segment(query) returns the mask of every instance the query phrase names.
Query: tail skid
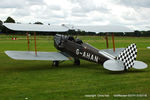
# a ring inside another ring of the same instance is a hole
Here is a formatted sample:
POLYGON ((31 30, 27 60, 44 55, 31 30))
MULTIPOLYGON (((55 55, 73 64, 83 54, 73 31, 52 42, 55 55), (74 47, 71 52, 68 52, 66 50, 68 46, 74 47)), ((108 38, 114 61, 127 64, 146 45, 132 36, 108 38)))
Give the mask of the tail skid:
POLYGON ((107 69, 113 71, 120 71, 127 70, 133 67, 133 68, 138 69, 143 69, 147 68, 147 64, 141 61, 135 61, 137 56, 137 52, 136 43, 135 45, 134 43, 130 45, 121 52, 118 56, 113 59, 105 61, 103 65, 105 69, 107 69))

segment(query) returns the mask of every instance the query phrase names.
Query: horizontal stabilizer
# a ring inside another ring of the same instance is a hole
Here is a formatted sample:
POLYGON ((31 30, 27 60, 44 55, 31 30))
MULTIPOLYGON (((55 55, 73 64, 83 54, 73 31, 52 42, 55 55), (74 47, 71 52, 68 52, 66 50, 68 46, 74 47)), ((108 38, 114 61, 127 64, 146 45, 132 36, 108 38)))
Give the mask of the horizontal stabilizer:
POLYGON ((129 45, 127 48, 123 49, 124 48, 118 49, 118 53, 120 55, 116 56, 116 57, 114 56, 118 54, 117 53, 115 55, 115 52, 113 55, 111 48, 109 51, 109 49, 102 52, 101 50, 102 55, 103 54, 106 54, 104 55, 110 59, 110 60, 105 61, 103 65, 105 69, 107 69, 113 71, 120 71, 127 70, 133 67, 133 68, 138 69, 143 69, 147 68, 147 64, 141 61, 135 61, 137 56, 137 49, 136 44, 132 43, 134 44, 129 45))
POLYGON ((109 60, 105 61, 103 65, 105 69, 113 71, 123 71, 124 70, 124 66, 122 61, 116 60, 109 60))
POLYGON ((134 61, 134 63, 133 68, 138 69, 143 69, 147 68, 147 64, 141 61, 134 61))
POLYGON ((101 54, 101 52, 105 52, 115 57, 119 55, 125 48, 116 48, 114 53, 113 49, 104 49, 99 51, 101 54))
POLYGON ((34 51, 5 51, 6 54, 13 59, 20 60, 47 60, 56 61, 60 61, 69 60, 69 58, 63 54, 58 52, 37 52, 37 56, 36 56, 34 51))

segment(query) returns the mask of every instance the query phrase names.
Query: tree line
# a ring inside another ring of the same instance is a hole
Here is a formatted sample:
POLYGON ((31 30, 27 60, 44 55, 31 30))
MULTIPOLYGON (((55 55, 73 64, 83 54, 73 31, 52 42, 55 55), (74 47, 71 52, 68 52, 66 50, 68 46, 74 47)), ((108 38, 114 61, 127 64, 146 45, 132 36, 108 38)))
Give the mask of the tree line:
MULTIPOLYGON (((115 36, 132 36, 141 37, 145 36, 143 37, 150 36, 150 30, 148 31, 140 31, 136 30, 133 32, 123 32, 125 33, 121 32, 114 32, 115 36)), ((6 28, 1 24, 6 23, 19 23, 20 25, 20 22, 16 22, 12 17, 7 17, 7 18, 4 22, 0 20, 0 32, 6 34, 11 34, 9 33, 17 34, 21 34, 26 32, 17 32, 10 30, 6 28)), ((61 33, 64 34, 79 35, 92 35, 105 36, 106 34, 106 33, 102 32, 97 33, 93 32, 87 32, 78 30, 78 31, 73 30, 69 30, 70 31, 63 33, 65 32, 61 33)), ((57 33, 55 32, 51 33, 45 32, 46 33, 42 32, 37 32, 37 34, 46 35, 54 35, 57 33)), ((34 24, 39 24, 43 25, 43 23, 38 21, 33 23, 34 24)), ((110 35, 111 35, 111 32, 108 32, 107 34, 110 35)), ((31 24, 30 22, 29 24, 31 24)), ((49 23, 48 25, 50 25, 49 23)))

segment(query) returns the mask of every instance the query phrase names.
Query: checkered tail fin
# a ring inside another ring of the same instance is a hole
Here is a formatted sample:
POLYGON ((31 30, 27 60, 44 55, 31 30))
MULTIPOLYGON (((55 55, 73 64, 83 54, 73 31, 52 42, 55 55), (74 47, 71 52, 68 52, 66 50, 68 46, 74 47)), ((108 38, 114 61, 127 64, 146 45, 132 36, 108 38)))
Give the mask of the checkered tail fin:
POLYGON ((137 50, 136 43, 135 45, 134 43, 130 45, 121 52, 116 58, 118 60, 122 61, 124 66, 124 69, 128 69, 134 66, 134 61, 136 60, 137 54, 137 50))

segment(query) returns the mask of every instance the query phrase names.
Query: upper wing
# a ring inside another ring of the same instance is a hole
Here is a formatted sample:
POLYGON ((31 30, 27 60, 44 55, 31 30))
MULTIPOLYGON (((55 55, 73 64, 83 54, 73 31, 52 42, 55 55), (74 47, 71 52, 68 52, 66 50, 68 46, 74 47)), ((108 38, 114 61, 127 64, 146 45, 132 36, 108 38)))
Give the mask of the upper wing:
POLYGON ((5 51, 6 54, 13 59, 20 60, 45 60, 58 61, 71 60, 69 58, 70 56, 66 54, 59 52, 37 52, 37 56, 36 57, 35 52, 31 51, 5 51))
POLYGON ((74 29, 85 31, 90 32, 133 32, 135 31, 125 26, 115 25, 94 25, 96 26, 92 25, 90 26, 74 26, 74 29))
POLYGON ((3 25, 9 29, 11 30, 18 31, 31 31, 35 32, 33 31, 40 32, 64 32, 68 31, 68 29, 60 25, 45 25, 31 24, 22 24, 8 23, 4 23, 3 25))
POLYGON ((69 30, 67 29, 80 30, 88 32, 132 32, 135 30, 132 30, 129 28, 125 26, 109 25, 101 26, 103 25, 91 26, 69 26, 65 27, 61 25, 45 25, 29 24, 24 24, 8 23, 4 23, 3 25, 9 29, 11 30, 18 31, 28 31, 43 32, 65 32, 69 30))

